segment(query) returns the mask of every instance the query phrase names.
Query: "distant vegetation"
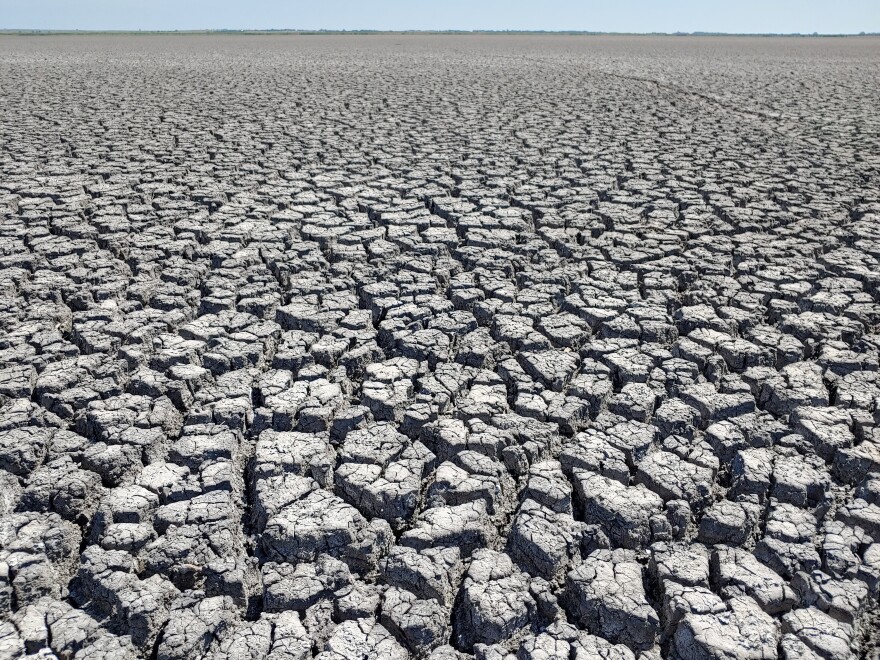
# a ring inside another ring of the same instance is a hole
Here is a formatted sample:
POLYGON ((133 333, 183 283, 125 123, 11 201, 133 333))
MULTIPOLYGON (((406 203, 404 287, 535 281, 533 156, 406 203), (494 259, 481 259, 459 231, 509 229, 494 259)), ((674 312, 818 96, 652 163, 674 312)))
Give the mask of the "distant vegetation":
POLYGON ((134 34, 141 35, 200 35, 223 34, 258 35, 438 35, 548 35, 592 36, 613 35, 648 36, 721 36, 816 37, 875 36, 880 33, 839 34, 765 33, 681 32, 668 33, 662 32, 640 33, 588 31, 498 30, 415 30, 393 31, 371 30, 307 30, 285 29, 245 30, 219 29, 215 30, 41 30, 19 29, 0 29, 0 35, 52 36, 57 35, 88 35, 97 34, 120 35, 134 34))

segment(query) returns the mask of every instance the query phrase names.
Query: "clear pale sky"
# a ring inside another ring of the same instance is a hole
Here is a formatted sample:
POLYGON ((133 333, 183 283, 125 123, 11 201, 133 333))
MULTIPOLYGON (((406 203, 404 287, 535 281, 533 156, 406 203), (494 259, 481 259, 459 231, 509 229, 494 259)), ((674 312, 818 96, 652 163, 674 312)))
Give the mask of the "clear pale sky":
POLYGON ((0 29, 113 30, 263 29, 404 30, 572 30, 625 32, 689 32, 698 31, 744 33, 851 33, 880 31, 880 0, 308 0, 0 0, 0 29))

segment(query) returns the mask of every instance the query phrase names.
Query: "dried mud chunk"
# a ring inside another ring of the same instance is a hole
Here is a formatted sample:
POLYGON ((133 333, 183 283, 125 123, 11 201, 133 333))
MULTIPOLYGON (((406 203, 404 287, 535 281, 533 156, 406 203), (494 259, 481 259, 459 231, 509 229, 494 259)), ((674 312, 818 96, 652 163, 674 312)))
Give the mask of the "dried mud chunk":
POLYGON ((29 365, 16 365, 3 368, 0 368, 0 395, 12 398, 30 398, 36 381, 37 373, 33 366, 29 365))
POLYGON ((338 597, 337 592, 352 584, 352 577, 348 568, 343 562, 326 555, 320 555, 314 563, 301 563, 294 566, 290 564, 269 562, 264 565, 262 569, 264 590, 263 603, 266 610, 272 612, 281 612, 287 610, 304 611, 322 599, 338 597))
POLYGON ((714 578, 723 596, 729 597, 740 594, 751 596, 768 614, 777 614, 788 610, 798 603, 798 595, 778 574, 765 566, 751 553, 735 548, 719 548, 712 553, 712 566, 714 578))
POLYGON ((47 461, 51 461, 66 455, 76 462, 80 462, 85 451, 91 444, 90 440, 74 432, 65 430, 56 430, 52 436, 48 448, 47 461))
POLYGON ((434 546, 449 547, 454 546, 460 549, 464 557, 470 556, 476 549, 490 546, 497 537, 497 532, 492 524, 484 500, 477 500, 460 505, 429 508, 419 514, 412 528, 404 532, 399 541, 400 545, 411 547, 420 550, 434 546))
POLYGON ((369 566, 375 563, 383 548, 376 540, 377 533, 356 509, 331 493, 318 490, 285 507, 269 519, 262 535, 262 545, 269 557, 292 562, 310 562, 323 553, 351 562, 358 566, 369 566))
POLYGON ((208 563, 202 571, 205 578, 204 589, 207 596, 230 596, 243 615, 254 616, 258 613, 262 594, 262 585, 256 560, 252 558, 230 557, 225 557, 208 563))
POLYGON ((84 646, 76 655, 76 659, 101 660, 123 660, 127 658, 135 657, 138 651, 129 639, 110 634, 107 634, 84 646))
POLYGON ((569 623, 562 621, 556 621, 549 625, 542 633, 535 637, 526 639, 519 648, 517 658, 525 658, 531 660, 540 660, 551 657, 570 657, 564 654, 545 656, 540 653, 549 647, 555 650, 563 651, 567 649, 572 658, 606 658, 610 660, 634 660, 635 654, 627 647, 621 644, 614 644, 602 638, 579 629, 569 623), (547 641, 553 642, 548 646, 547 641))
POLYGON ((279 431, 291 431, 297 426, 298 416, 308 400, 309 394, 309 384, 304 380, 300 380, 293 383, 288 387, 279 391, 264 396, 261 407, 256 410, 254 424, 257 429, 264 428, 269 428, 279 431))
POLYGON ((693 407, 676 398, 664 401, 655 412, 653 423, 659 430, 662 437, 677 435, 693 439, 695 429, 698 428, 699 414, 693 407))
POLYGON ((724 359, 732 371, 740 373, 753 366, 766 365, 774 365, 776 361, 776 356, 772 350, 752 343, 746 340, 738 338, 731 338, 720 341, 715 348, 724 359))
POLYGON ((569 573, 566 579, 565 597, 571 614, 580 624, 585 626, 592 632, 614 643, 621 643, 636 651, 645 651, 653 646, 660 627, 660 620, 648 601, 643 586, 642 569, 633 552, 624 550, 596 550, 587 557, 569 573))
POLYGON ((90 601, 96 607, 107 613, 131 638, 135 646, 151 648, 169 617, 170 601, 179 594, 173 585, 156 575, 141 581, 134 575, 131 557, 124 552, 102 551, 93 546, 83 554, 76 582, 71 589, 77 601, 83 603, 90 601))
POLYGON ((853 499, 853 501, 839 509, 836 515, 836 519, 844 522, 854 527, 859 527, 864 530, 867 534, 874 538, 880 538, 880 506, 868 502, 860 498, 853 499))
POLYGON ((258 531, 263 531, 269 519, 291 504, 300 500, 310 493, 320 488, 319 484, 311 478, 288 473, 257 479, 254 484, 252 494, 251 520, 258 531))
POLYGON ((433 501, 444 502, 449 505, 457 505, 478 500, 484 500, 491 515, 508 506, 504 496, 506 494, 509 478, 503 465, 479 453, 470 450, 466 450, 456 455, 452 460, 440 464, 434 474, 434 480, 427 492, 427 498, 433 501))
POLYGON ((159 497, 153 492, 136 484, 112 489, 105 500, 109 515, 113 523, 134 523, 149 522, 159 505, 159 497))
POLYGON ((490 423, 494 416, 503 415, 509 411, 506 388, 498 376, 490 372, 489 374, 481 373, 474 381, 466 396, 459 398, 457 407, 459 414, 463 419, 476 418, 486 423, 490 423))
POLYGON ((564 445, 559 455, 559 460, 564 472, 570 476, 577 470, 592 471, 625 484, 629 483, 630 476, 624 452, 612 445, 606 435, 588 430, 578 434, 575 438, 564 445))
POLYGON ((708 588, 710 573, 710 558, 708 550, 700 544, 669 543, 659 542, 651 545, 650 549, 651 555, 648 566, 649 571, 652 577, 662 588, 668 581, 688 586, 700 586, 708 588))
POLYGON ((728 496, 732 499, 739 499, 760 502, 764 502, 771 485, 771 477, 773 470, 773 454, 770 450, 761 448, 746 449, 736 452, 730 469, 732 482, 728 496))
POLYGON ((227 427, 232 430, 243 431, 253 420, 253 393, 254 379, 251 371, 243 369, 236 371, 229 371, 217 377, 214 384, 203 387, 195 393, 194 402, 190 408, 187 417, 188 425, 207 425, 214 424, 227 427))
POLYGON ((833 403, 847 409, 859 409, 871 411, 880 409, 880 375, 875 371, 856 371, 845 375, 835 381, 835 395, 833 403))
POLYGON ((813 651, 822 657, 828 659, 849 657, 852 651, 853 633, 852 626, 836 620, 815 607, 794 610, 783 616, 783 631, 793 633, 813 651))
POLYGON ((347 436, 338 456, 343 462, 370 463, 381 465, 386 465, 399 455, 410 442, 408 438, 397 431, 394 425, 387 422, 381 422, 351 432, 347 436))
POLYGON ((270 619, 262 619, 258 621, 242 622, 230 630, 220 642, 215 652, 210 655, 212 660, 233 660, 237 658, 267 658, 272 646, 273 626, 270 619))
POLYGON ((419 362, 413 359, 393 358, 382 363, 368 365, 365 369, 365 377, 362 387, 362 404, 370 409, 375 419, 400 422, 406 407, 412 400, 414 393, 413 379, 420 371, 419 362))
POLYGON ((87 448, 82 457, 82 467, 100 475, 105 486, 114 487, 130 484, 136 480, 143 468, 142 452, 139 447, 131 445, 107 445, 98 441, 87 448))
POLYGON ((231 598, 219 596, 200 599, 197 591, 193 596, 184 596, 174 604, 170 612, 169 622, 159 643, 156 656, 160 660, 182 660, 195 657, 203 657, 215 650, 219 640, 235 625, 236 611, 231 598))
POLYGON ((19 510, 54 511, 67 520, 78 521, 82 518, 89 519, 99 504, 103 489, 100 476, 93 472, 79 469, 68 456, 53 460, 32 472, 28 486, 23 492, 18 506, 19 510))
POLYGON ((820 347, 817 362, 823 369, 827 369, 839 376, 844 376, 851 373, 857 373, 863 371, 877 371, 878 358, 876 352, 860 354, 850 349, 846 342, 826 342, 820 347))
POLYGON ((627 383, 622 387, 620 392, 610 396, 607 403, 609 411, 628 419, 646 423, 652 419, 657 401, 657 393, 645 383, 627 383))
POLYGON ((104 530, 100 540, 101 547, 107 550, 123 550, 135 554, 155 539, 156 535, 154 528, 149 523, 114 523, 107 526, 104 530))
POLYGON ((780 644, 780 658, 783 660, 818 660, 822 657, 813 651, 795 635, 787 633, 782 636, 780 644))
POLYGON ((530 466, 526 486, 520 496, 522 500, 531 499, 557 513, 572 513, 572 488, 570 483, 565 477, 560 462, 553 460, 548 460, 536 463, 530 466))
POLYGON ((683 500, 673 500, 666 503, 666 516, 671 528, 670 532, 674 540, 680 541, 691 537, 693 518, 693 513, 688 503, 683 500))
POLYGON ((357 581, 346 592, 333 600, 334 614, 334 620, 339 622, 349 620, 374 617, 379 610, 382 596, 383 588, 379 586, 357 581))
POLYGON ((774 463, 771 490, 771 496, 780 501, 801 507, 818 505, 825 499, 825 495, 830 485, 830 479, 826 471, 822 469, 808 458, 797 455, 791 456, 778 456, 774 463))
POLYGON ((475 552, 462 586, 461 604, 457 605, 454 620, 454 633, 460 647, 471 650, 476 643, 493 644, 505 641, 523 630, 528 630, 535 622, 536 604, 528 589, 529 582, 527 576, 518 570, 506 555, 486 549, 482 549, 475 552))
POLYGON ((11 617, 19 635, 24 643, 27 652, 32 653, 38 652, 40 648, 47 648, 49 640, 49 631, 46 621, 45 605, 48 601, 43 601, 37 606, 27 606, 19 608, 11 617))
POLYGON ((446 460, 457 453, 471 447, 470 430, 461 419, 442 418, 434 422, 427 424, 423 427, 420 436, 422 440, 441 461, 446 460))
POLYGON ((41 464, 46 457, 49 444, 53 434, 51 429, 36 427, 25 427, 0 431, 0 468, 17 475, 24 476, 29 474, 41 464))
POLYGON ((75 571, 81 538, 80 529, 74 524, 62 519, 55 513, 12 513, 0 518, 0 561, 9 572, 6 576, 10 591, 19 607, 34 602, 43 596, 59 597, 75 571))
POLYGON ((55 566, 44 553, 0 551, 0 573, 2 573, 2 600, 6 601, 5 613, 9 611, 14 603, 19 607, 27 606, 48 597, 57 600, 62 597, 62 586, 65 582, 55 566))
MULTIPOLYGON (((815 519, 808 523, 800 521, 794 513, 784 512, 772 508, 767 525, 766 537, 759 541, 755 548, 754 554, 763 563, 788 580, 799 571, 810 571, 818 569, 823 563, 814 545, 815 531, 815 519)), ((807 511, 795 510, 812 516, 807 511)), ((780 505, 788 508, 792 505, 780 505)))
POLYGON ((864 480, 855 492, 855 496, 871 503, 876 504, 880 504, 880 476, 876 477, 871 476, 871 477, 864 480))
POLYGON ((686 614, 676 628, 673 639, 673 647, 680 658, 697 660, 736 659, 770 660, 777 657, 777 647, 780 636, 776 622, 748 597, 735 597, 727 602, 727 610, 720 612, 686 614))
POLYGON ((838 448, 834 455, 832 470, 833 474, 842 481, 851 485, 859 484, 870 475, 880 474, 880 443, 867 439, 857 446, 838 448))
POLYGON ((272 362, 272 366, 277 369, 286 369, 296 374, 302 369, 314 364, 315 360, 309 349, 318 339, 317 335, 295 330, 289 330, 282 333, 281 339, 272 362))
POLYGON ((775 364, 770 365, 779 368, 789 364, 797 362, 803 359, 805 354, 804 344, 794 336, 780 332, 775 326, 759 324, 744 333, 747 339, 772 351, 775 356, 775 364))
POLYGON ((814 606, 838 620, 851 625, 856 624, 864 613, 864 608, 869 602, 869 587, 861 580, 838 580, 817 569, 809 573, 803 572, 796 573, 791 582, 793 589, 799 594, 802 606, 814 606))
POLYGON ((433 599, 446 607, 451 607, 459 586, 463 570, 460 551, 457 547, 443 548, 428 548, 418 551, 408 547, 394 546, 381 565, 383 579, 387 584, 410 591, 422 600, 433 599))
POLYGON ((186 500, 182 500, 161 506, 156 510, 153 523, 158 533, 163 534, 171 526, 180 527, 190 525, 196 526, 205 524, 218 523, 235 516, 235 503, 229 492, 221 490, 214 490, 186 500))
POLYGON ((348 433, 362 428, 367 425, 370 420, 370 413, 368 409, 362 406, 352 406, 341 410, 336 414, 330 427, 330 437, 332 442, 336 444, 344 441, 348 433))
POLYGON ((24 427, 35 426, 49 428, 60 428, 65 425, 60 418, 29 400, 23 398, 13 399, 6 402, 0 397, 0 431, 24 427))
POLYGON ((641 549, 651 542, 651 516, 662 511, 664 501, 657 495, 641 485, 630 487, 597 474, 588 472, 575 470, 574 475, 576 493, 583 508, 584 519, 588 522, 601 525, 606 534, 616 546, 631 549, 641 549))
POLYGON ((343 496, 367 515, 383 518, 396 528, 402 528, 412 517, 418 504, 422 482, 434 460, 434 455, 419 441, 413 443, 390 427, 382 426, 377 428, 369 428, 348 434, 340 453, 343 461, 337 469, 334 478, 337 487, 343 496))
POLYGON ((535 353, 525 352, 518 354, 519 362, 530 376, 541 381, 553 390, 559 392, 563 391, 565 387, 572 377, 578 366, 578 354, 562 351, 549 350, 535 353))
POLYGON ((644 485, 665 500, 686 500, 694 511, 700 511, 707 506, 711 499, 714 481, 714 474, 710 469, 686 462, 673 453, 664 451, 656 451, 649 454, 637 464, 635 483, 644 485))
POLYGON ((411 656, 387 629, 373 619, 367 618, 346 621, 337 626, 324 646, 324 650, 316 656, 316 660, 350 660, 354 658, 381 658, 389 660, 408 660, 411 656))
POLYGON ((848 343, 856 340, 864 333, 864 328, 860 322, 844 317, 810 311, 805 311, 798 314, 787 314, 782 317, 779 327, 781 331, 792 335, 807 345, 813 345, 823 340, 841 340, 848 343))
MULTIPOLYGON (((272 645, 266 660, 305 660, 311 657, 311 644, 306 630, 295 612, 284 612, 272 617, 273 631, 272 645)), ((270 615, 262 615, 268 619, 270 615)))
POLYGON ((541 633, 540 635, 524 640, 517 653, 518 658, 526 660, 535 660, 538 658, 566 658, 571 657, 572 651, 571 645, 567 641, 557 639, 545 633, 541 633))
POLYGON ((441 362, 448 361, 450 356, 451 340, 447 335, 436 329, 424 329, 407 334, 397 341, 397 347, 401 355, 421 361, 427 361, 430 368, 434 369, 441 362))
POLYGON ((732 502, 728 500, 722 500, 711 507, 706 512, 700 522, 698 540, 709 545, 720 543, 736 546, 747 545, 754 536, 760 517, 760 506, 754 503, 744 502, 732 502))
POLYGON ((216 560, 237 554, 241 543, 239 535, 232 521, 224 518, 218 522, 201 525, 187 525, 179 527, 169 527, 164 534, 145 547, 142 553, 142 557, 147 574, 160 574, 169 578, 181 589, 191 588, 202 579, 201 572, 202 567, 216 560))
POLYGON ((862 565, 858 570, 855 578, 868 586, 869 594, 873 597, 877 597, 880 593, 880 543, 871 543, 864 552, 862 558, 862 565))
MULTIPOLYGON (((490 334, 489 330, 485 328, 479 328, 463 336, 456 344, 455 358, 456 362, 469 367, 493 369, 507 352, 506 346, 495 341, 490 334)), ((458 307, 460 303, 456 302, 456 296, 462 296, 461 292, 454 292, 451 297, 458 307)))
POLYGON ((826 520, 821 529, 819 548, 822 559, 822 567, 824 571, 837 578, 850 578, 855 576, 861 563, 859 556, 860 550, 870 539, 861 527, 853 526, 841 520, 826 520))
POLYGON ((536 328, 549 337, 556 346, 577 349, 589 338, 589 330, 586 323, 574 314, 564 312, 539 318, 536 328))
POLYGON ((322 648, 333 634, 337 626, 333 620, 334 609, 332 601, 324 599, 318 602, 306 610, 302 620, 313 648, 322 648))
POLYGON ((729 464, 733 459, 737 451, 755 446, 764 446, 765 443, 752 441, 740 427, 728 420, 710 425, 705 432, 705 439, 722 464, 729 464))
MULTIPOLYGON (((651 357, 640 352, 634 346, 638 343, 634 340, 628 340, 629 346, 595 358, 608 366, 616 382, 622 385, 630 383, 646 383, 649 379, 650 374, 655 365, 651 357)), ((594 341, 588 344, 588 348, 596 348, 598 343, 594 341)), ((613 342, 627 343, 627 340, 609 340, 613 342)))
POLYGON ((240 434, 222 425, 209 424, 189 426, 185 428, 183 436, 171 446, 168 456, 169 461, 185 466, 194 471, 198 471, 202 465, 210 461, 222 460, 236 461, 240 459, 240 434))
POLYGON ((275 321, 285 330, 299 330, 309 333, 325 334, 337 329, 339 321, 346 315, 339 311, 323 311, 311 305, 303 303, 293 303, 276 309, 275 321))
POLYGON ((852 447, 855 442, 855 436, 850 429, 851 415, 846 411, 832 407, 818 407, 802 406, 793 410, 790 418, 790 422, 795 432, 799 433, 811 443, 817 454, 827 462, 831 462, 837 450, 852 447))
POLYGON ((364 381, 363 388, 362 404, 370 410, 376 420, 394 421, 398 422, 402 421, 405 409, 411 403, 413 396, 413 387, 411 382, 407 380, 398 380, 392 382, 364 381))
MULTIPOLYGON (((407 446, 392 460, 385 465, 359 462, 344 462, 339 465, 334 478, 340 494, 366 514, 387 520, 395 528, 401 528, 412 518, 419 501, 422 480, 434 460, 434 455, 418 441, 411 444, 407 440, 407 446)), ((341 455, 350 458, 357 458, 352 452, 347 439, 341 455)))
POLYGON ((746 414, 755 410, 755 402, 752 396, 746 393, 726 393, 718 392, 712 384, 707 383, 683 387, 680 394, 683 401, 697 410, 704 428, 711 423, 746 414))
POLYGON ((588 403, 591 417, 595 416, 602 409, 613 392, 613 384, 607 369, 604 365, 589 365, 591 369, 596 368, 596 372, 588 372, 588 365, 582 366, 583 372, 572 378, 566 391, 570 395, 582 399, 588 403))
POLYGON ((328 435, 296 432, 279 432, 268 430, 261 433, 256 445, 253 470, 255 479, 288 473, 314 478, 323 488, 332 484, 333 468, 335 461, 335 451, 330 447, 328 435))
MULTIPOLYGON (((668 580, 662 584, 663 604, 661 612, 663 624, 663 634, 671 638, 682 619, 689 614, 719 614, 726 611, 725 603, 711 589, 697 585, 686 585, 668 580)), ((683 657, 674 655, 671 657, 683 657)))
POLYGON ((155 429, 163 432, 170 437, 178 437, 183 421, 181 413, 175 409, 171 401, 166 396, 154 400, 141 396, 125 394, 110 399, 91 402, 84 414, 77 419, 76 430, 86 436, 96 441, 111 444, 128 442, 124 433, 133 427, 139 429, 155 429))
POLYGON ((164 462, 151 464, 145 467, 138 479, 138 484, 153 493, 159 496, 161 502, 167 501, 184 487, 190 476, 190 470, 185 466, 164 462))
POLYGON ((382 603, 381 623, 392 632, 413 652, 423 653, 448 642, 450 634, 449 610, 433 599, 424 600, 409 591, 392 586, 385 592, 382 603))
POLYGON ((609 443, 623 452, 628 465, 633 466, 640 460, 645 457, 653 446, 656 439, 656 429, 649 425, 633 420, 611 425, 606 431, 609 443))
POLYGON ((582 545, 587 539, 587 531, 584 524, 575 521, 569 513, 557 513, 528 498, 522 504, 508 535, 508 553, 517 563, 532 575, 549 580, 558 580, 570 564, 579 560, 581 556, 582 545))

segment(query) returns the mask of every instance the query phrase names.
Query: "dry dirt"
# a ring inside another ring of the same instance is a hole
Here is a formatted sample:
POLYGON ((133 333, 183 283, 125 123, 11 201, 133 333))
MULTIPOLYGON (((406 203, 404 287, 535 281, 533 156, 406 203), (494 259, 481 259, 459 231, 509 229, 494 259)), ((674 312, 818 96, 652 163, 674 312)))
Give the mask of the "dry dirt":
POLYGON ((432 660, 875 658, 880 557, 880 38, 712 38, 553 36, 0 36, 0 658, 432 660))

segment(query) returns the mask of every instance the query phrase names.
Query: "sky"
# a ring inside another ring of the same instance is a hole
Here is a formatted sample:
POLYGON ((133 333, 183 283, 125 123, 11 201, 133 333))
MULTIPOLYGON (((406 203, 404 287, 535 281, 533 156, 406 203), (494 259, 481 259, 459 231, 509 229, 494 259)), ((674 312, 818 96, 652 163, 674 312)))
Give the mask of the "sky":
POLYGON ((291 29, 312 30, 565 30, 621 32, 819 33, 830 34, 880 32, 880 0, 309 0, 0 0, 0 29, 89 30, 291 29))

